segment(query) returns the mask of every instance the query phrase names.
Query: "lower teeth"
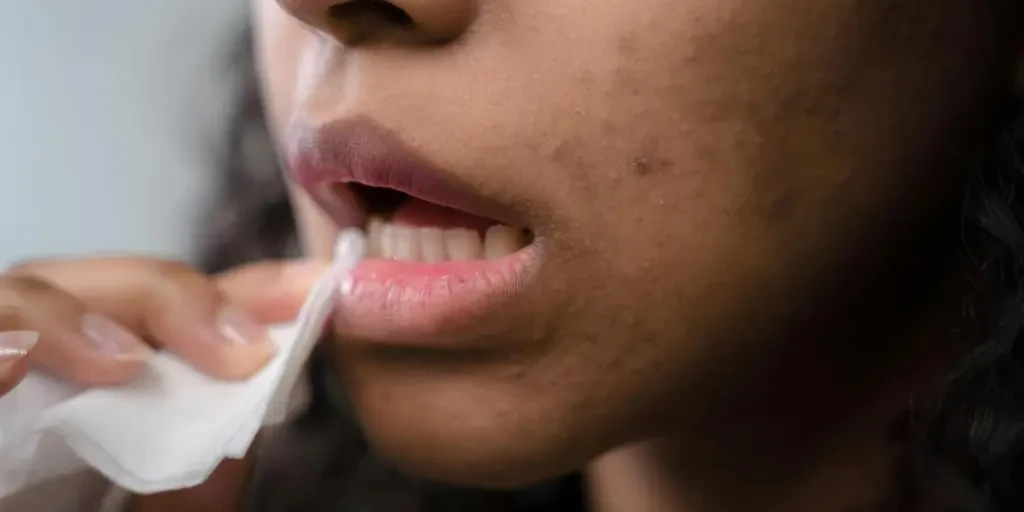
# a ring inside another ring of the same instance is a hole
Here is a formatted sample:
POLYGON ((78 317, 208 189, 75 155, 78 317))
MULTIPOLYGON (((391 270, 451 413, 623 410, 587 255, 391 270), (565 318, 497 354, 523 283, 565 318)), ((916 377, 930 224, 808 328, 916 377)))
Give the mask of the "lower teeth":
POLYGON ((447 229, 432 227, 415 227, 392 223, 379 218, 372 218, 367 226, 368 242, 368 256, 406 261, 438 262, 489 259, 498 259, 512 254, 529 244, 528 235, 522 231, 505 225, 495 225, 489 228, 483 237, 475 230, 459 228, 447 229))

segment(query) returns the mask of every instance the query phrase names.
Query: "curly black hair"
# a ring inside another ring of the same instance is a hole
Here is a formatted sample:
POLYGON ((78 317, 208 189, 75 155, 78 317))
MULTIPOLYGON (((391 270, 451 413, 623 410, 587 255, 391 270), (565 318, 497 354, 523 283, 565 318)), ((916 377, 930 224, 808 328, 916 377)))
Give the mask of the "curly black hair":
MULTIPOLYGON (((934 400, 898 418, 899 440, 912 456, 902 509, 920 510, 925 499, 938 510, 956 512, 1024 512, 1024 226, 1024 201, 1018 188, 1024 181, 1024 106, 1008 99, 998 135, 974 159, 962 205, 963 253, 969 257, 973 289, 965 301, 965 319, 978 328, 972 332, 973 345, 934 400)), ((345 407, 344 397, 336 388, 325 355, 316 353, 310 363, 312 401, 306 414, 271 438, 261 453, 248 510, 259 511, 327 512, 340 510, 358 512, 572 512, 586 509, 579 474, 519 491, 495 491, 452 488, 406 477, 375 455, 345 407)), ((248 39, 243 54, 233 57, 243 78, 230 145, 225 153, 220 198, 211 213, 201 265, 214 273, 257 259, 289 257, 297 253, 296 229, 288 195, 264 119, 248 39)))

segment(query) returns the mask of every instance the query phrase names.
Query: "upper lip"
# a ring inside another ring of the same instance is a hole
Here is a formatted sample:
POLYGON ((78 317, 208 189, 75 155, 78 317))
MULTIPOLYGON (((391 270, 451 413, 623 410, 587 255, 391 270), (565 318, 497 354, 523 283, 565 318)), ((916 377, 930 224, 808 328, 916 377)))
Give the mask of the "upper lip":
POLYGON ((470 186, 434 165, 406 145, 394 134, 369 118, 350 118, 318 126, 300 125, 294 127, 289 154, 290 172, 293 180, 305 189, 324 209, 338 211, 337 206, 323 203, 343 201, 350 211, 334 221, 352 225, 365 223, 365 214, 355 197, 329 185, 340 183, 356 183, 368 186, 393 189, 425 201, 508 224, 514 224, 512 214, 477 192, 470 186))

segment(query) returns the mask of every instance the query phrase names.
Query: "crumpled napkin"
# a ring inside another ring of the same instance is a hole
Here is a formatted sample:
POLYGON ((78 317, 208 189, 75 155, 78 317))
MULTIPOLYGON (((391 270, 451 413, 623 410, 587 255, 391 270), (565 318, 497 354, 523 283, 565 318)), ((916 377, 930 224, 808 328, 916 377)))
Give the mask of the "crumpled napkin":
POLYGON ((139 495, 191 487, 204 482, 223 459, 244 457, 261 426, 281 423, 303 398, 296 386, 305 363, 330 314, 334 295, 345 288, 349 271, 357 265, 365 253, 365 239, 359 230, 349 230, 340 235, 332 270, 322 277, 307 299, 296 322, 271 329, 271 336, 278 348, 275 358, 256 375, 243 382, 225 382, 206 377, 168 352, 155 356, 145 376, 128 387, 84 390, 41 373, 31 373, 14 391, 0 399, 0 500, 23 489, 93 467, 119 487, 139 495))

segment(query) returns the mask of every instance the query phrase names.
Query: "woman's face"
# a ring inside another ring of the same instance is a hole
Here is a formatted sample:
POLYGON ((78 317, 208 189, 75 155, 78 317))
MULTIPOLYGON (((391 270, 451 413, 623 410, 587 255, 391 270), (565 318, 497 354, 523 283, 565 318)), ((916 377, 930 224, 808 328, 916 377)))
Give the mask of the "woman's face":
POLYGON ((257 14, 265 94, 281 154, 288 158, 305 239, 311 252, 327 259, 340 226, 369 223, 352 202, 363 199, 374 211, 374 261, 358 271, 354 289, 339 305, 337 360, 355 410, 378 449, 413 471, 449 480, 479 484, 517 484, 574 468, 616 446, 661 434, 666 425, 708 427, 767 382, 765 375, 781 359, 800 376, 794 346, 813 354, 849 343, 850 324, 834 312, 848 310, 896 243, 922 227, 914 223, 943 201, 958 172, 946 165, 986 107, 983 99, 1010 89, 1011 54, 995 42, 996 9, 983 0, 392 0, 390 6, 380 1, 257 0, 257 14), (397 188, 410 195, 398 208, 350 183, 397 188), (834 331, 810 326, 828 314, 834 331))

